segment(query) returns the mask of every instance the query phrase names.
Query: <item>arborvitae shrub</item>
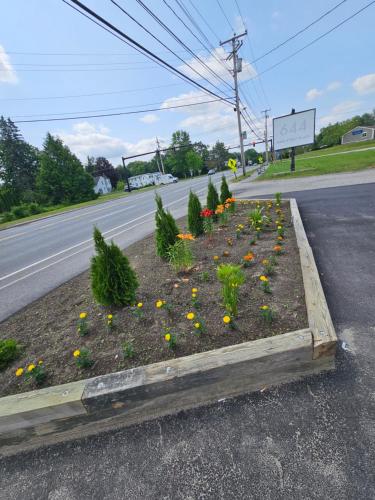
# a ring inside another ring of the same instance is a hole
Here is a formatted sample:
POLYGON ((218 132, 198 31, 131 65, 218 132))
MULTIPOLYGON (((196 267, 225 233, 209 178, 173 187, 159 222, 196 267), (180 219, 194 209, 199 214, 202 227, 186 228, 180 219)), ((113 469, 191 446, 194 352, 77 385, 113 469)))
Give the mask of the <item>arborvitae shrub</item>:
POLYGON ((16 359, 19 355, 20 347, 14 339, 5 339, 0 341, 0 370, 4 369, 16 359))
POLYGON ((157 209, 155 214, 156 228, 155 236, 156 240, 156 247, 157 255, 164 259, 168 259, 168 253, 169 247, 175 243, 177 239, 177 234, 179 234, 179 230, 175 221, 172 215, 164 210, 161 197, 157 194, 155 198, 157 209))
POLYGON ((219 203, 219 197, 216 189, 212 182, 210 181, 208 186, 207 201, 207 208, 211 210, 215 211, 219 203))
POLYGON ((94 297, 98 303, 106 306, 115 305, 130 305, 134 303, 136 298, 136 290, 138 286, 138 282, 137 277, 127 258, 113 241, 109 244, 106 243, 100 231, 95 227, 94 234, 95 249, 98 254, 91 259, 91 284, 94 297))
POLYGON ((195 237, 202 235, 204 231, 203 224, 203 218, 201 215, 202 208, 198 197, 194 192, 190 192, 189 198, 188 209, 188 228, 191 234, 195 237))
POLYGON ((221 203, 223 204, 225 203, 227 199, 232 197, 232 194, 229 189, 225 176, 223 174, 222 178, 221 187, 221 194, 220 199, 221 197, 221 203))

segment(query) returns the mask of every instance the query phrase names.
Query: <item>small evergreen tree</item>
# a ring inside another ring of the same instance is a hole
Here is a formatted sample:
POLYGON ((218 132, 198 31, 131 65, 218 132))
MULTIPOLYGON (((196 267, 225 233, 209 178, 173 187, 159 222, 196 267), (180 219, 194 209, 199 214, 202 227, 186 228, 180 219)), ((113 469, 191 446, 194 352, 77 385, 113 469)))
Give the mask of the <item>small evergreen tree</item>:
POLYGON ((208 186, 207 203, 207 208, 211 210, 215 211, 219 203, 219 197, 216 189, 212 182, 210 181, 208 186))
POLYGON ((222 178, 221 187, 221 194, 220 199, 221 197, 221 203, 223 204, 225 203, 227 199, 232 197, 232 194, 229 189, 225 176, 223 174, 222 178))
POLYGON ((198 196, 194 193, 190 191, 189 197, 188 210, 188 228, 191 234, 195 237, 197 237, 204 233, 203 222, 203 218, 201 215, 202 208, 198 196))
POLYGON ((98 254, 91 259, 91 284, 94 297, 98 303, 106 306, 113 305, 130 305, 134 303, 136 298, 136 290, 138 286, 137 276, 131 267, 127 258, 113 241, 108 245, 105 241, 100 231, 95 227, 94 234, 95 249, 98 254))
POLYGON ((166 259, 168 258, 169 247, 175 243, 177 238, 177 234, 179 234, 179 230, 175 221, 172 215, 164 210, 161 197, 157 194, 155 197, 157 208, 155 215, 156 227, 156 247, 157 253, 161 258, 166 259))

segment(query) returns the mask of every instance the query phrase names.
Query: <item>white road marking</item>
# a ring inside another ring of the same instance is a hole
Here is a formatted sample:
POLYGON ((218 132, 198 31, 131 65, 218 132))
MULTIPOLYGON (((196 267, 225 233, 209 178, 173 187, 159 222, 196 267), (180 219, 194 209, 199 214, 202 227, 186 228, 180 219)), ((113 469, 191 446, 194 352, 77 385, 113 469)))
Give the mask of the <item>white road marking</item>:
POLYGON ((21 235, 26 234, 26 232, 24 232, 14 235, 9 236, 2 238, 0 238, 0 242, 3 241, 14 238, 21 235))

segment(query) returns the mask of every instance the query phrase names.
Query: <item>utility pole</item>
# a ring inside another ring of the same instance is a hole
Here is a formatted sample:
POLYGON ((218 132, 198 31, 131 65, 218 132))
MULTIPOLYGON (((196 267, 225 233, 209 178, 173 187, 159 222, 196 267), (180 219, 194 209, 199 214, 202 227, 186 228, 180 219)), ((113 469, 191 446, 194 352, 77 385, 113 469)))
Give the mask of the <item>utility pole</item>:
POLYGON ((157 153, 158 157, 160 160, 162 171, 163 174, 165 174, 165 171, 162 157, 160 153, 160 146, 159 142, 158 137, 156 137, 157 149, 157 153))
POLYGON ((231 42, 232 46, 232 50, 227 60, 233 59, 233 68, 234 86, 236 103, 236 107, 235 109, 237 113, 238 129, 240 142, 241 160, 243 174, 244 176, 246 172, 245 167, 245 161, 242 130, 241 118, 241 114, 239 101, 238 86, 238 82, 237 73, 242 72, 242 59, 238 58, 237 52, 243 44, 243 41, 237 41, 248 33, 246 29, 245 32, 239 35, 235 35, 231 38, 223 42, 220 42, 220 46, 231 42))
MULTIPOLYGON (((291 172, 294 172, 295 170, 295 147, 292 147, 291 150, 291 164, 290 168, 291 172)), ((295 114, 295 109, 293 108, 292 107, 291 114, 295 114)))
POLYGON ((131 188, 129 182, 129 177, 126 172, 126 168, 125 159, 126 158, 122 157, 122 161, 125 172, 125 176, 128 190, 128 192, 131 192, 131 188))
POLYGON ((263 114, 264 112, 265 118, 265 149, 266 163, 268 164, 269 153, 268 152, 268 114, 266 113, 272 109, 267 109, 262 111, 263 114))

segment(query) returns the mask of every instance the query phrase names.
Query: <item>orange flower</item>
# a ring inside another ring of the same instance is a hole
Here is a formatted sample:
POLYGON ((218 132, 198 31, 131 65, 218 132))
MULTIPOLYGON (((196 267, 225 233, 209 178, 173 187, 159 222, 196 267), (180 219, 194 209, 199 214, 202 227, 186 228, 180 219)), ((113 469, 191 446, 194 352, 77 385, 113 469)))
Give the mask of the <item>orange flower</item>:
POLYGON ((247 262, 252 261, 254 258, 254 254, 250 252, 244 256, 243 259, 247 262))
POLYGON ((177 237, 178 238, 182 240, 195 240, 194 236, 192 234, 188 233, 186 234, 178 234, 177 237))
POLYGON ((226 199, 226 203, 233 203, 237 200, 233 197, 232 198, 228 198, 226 199))
POLYGON ((282 246, 278 245, 275 245, 273 248, 273 249, 276 253, 280 253, 282 250, 282 246))

